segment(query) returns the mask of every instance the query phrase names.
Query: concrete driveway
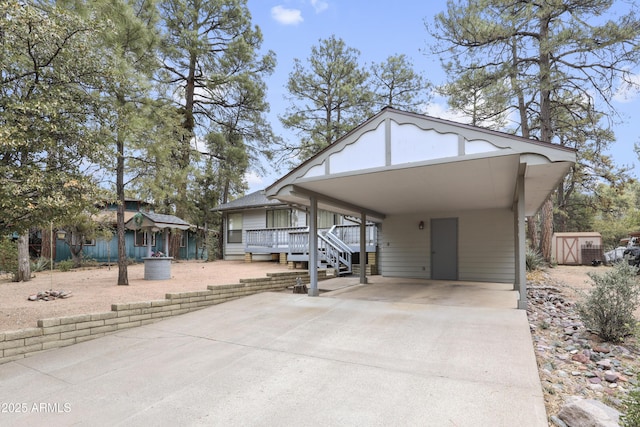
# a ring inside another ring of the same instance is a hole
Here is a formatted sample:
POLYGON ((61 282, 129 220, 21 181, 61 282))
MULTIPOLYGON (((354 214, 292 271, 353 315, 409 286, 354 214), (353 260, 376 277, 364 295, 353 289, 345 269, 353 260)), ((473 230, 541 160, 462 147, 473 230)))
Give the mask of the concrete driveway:
POLYGON ((0 425, 101 425, 332 426, 547 426, 546 415, 525 311, 515 310, 516 296, 508 285, 429 282, 378 278, 371 285, 347 287, 358 280, 344 279, 321 283, 321 288, 339 289, 316 298, 286 293, 263 293, 61 349, 53 350, 0 366, 0 425))

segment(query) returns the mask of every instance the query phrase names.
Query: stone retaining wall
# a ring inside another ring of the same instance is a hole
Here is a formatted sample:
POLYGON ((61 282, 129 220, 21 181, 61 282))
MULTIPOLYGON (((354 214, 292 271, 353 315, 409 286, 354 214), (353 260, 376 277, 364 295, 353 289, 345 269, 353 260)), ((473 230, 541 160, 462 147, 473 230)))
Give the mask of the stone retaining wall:
MULTIPOLYGON (((113 304, 110 312, 87 314, 37 320, 37 327, 4 332, 0 332, 0 364, 32 355, 47 350, 66 346, 97 338, 116 331, 152 323, 165 318, 185 313, 253 294, 268 291, 280 291, 296 284, 297 277, 301 278, 305 284, 310 282, 308 272, 290 272, 268 273, 266 278, 241 279, 239 284, 217 285, 208 286, 206 291, 167 293, 164 300, 128 303, 113 304)), ((318 270, 318 280, 327 279, 327 270, 318 270)))

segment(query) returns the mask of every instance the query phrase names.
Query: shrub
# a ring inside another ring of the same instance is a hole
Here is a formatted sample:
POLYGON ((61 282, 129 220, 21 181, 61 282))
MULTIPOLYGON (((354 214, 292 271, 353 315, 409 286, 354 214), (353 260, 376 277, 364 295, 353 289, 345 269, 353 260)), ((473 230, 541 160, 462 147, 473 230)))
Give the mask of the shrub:
POLYGON ((49 260, 45 258, 38 258, 32 261, 31 262, 31 271, 34 272, 40 272, 45 270, 49 268, 49 260))
MULTIPOLYGON (((625 409, 623 414, 620 419, 620 425, 623 427, 635 427, 640 426, 640 388, 635 387, 628 394, 623 401, 623 404, 625 409)), ((640 380, 640 374, 637 379, 640 380)))
POLYGON ((623 262, 615 265, 607 272, 602 274, 588 273, 589 276, 594 283, 594 287, 588 295, 583 295, 582 301, 576 303, 577 311, 586 327, 592 330, 605 340, 615 342, 620 341, 634 330, 636 322, 634 312, 640 301, 640 285, 637 279, 637 269, 623 262))
POLYGON ((63 272, 65 272, 69 271, 73 268, 74 262, 71 260, 65 260, 57 263, 57 269, 63 272))
POLYGON ((7 237, 2 237, 0 240, 0 273, 3 273, 11 275, 11 280, 16 280, 18 272, 18 251, 16 242, 7 237))
POLYGON ((539 251, 529 248, 527 248, 525 256, 526 264, 526 270, 529 271, 539 270, 542 269, 545 263, 543 258, 539 251))
POLYGON ((95 259, 91 258, 85 258, 83 257, 81 264, 82 267, 96 267, 100 265, 95 259))

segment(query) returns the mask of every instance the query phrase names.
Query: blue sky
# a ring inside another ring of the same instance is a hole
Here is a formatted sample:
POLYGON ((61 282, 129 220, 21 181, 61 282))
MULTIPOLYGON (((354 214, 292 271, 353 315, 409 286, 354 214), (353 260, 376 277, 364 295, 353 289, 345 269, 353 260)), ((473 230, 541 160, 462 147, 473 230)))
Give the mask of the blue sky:
MULTIPOLYGON (((290 140, 296 136, 282 127, 278 119, 285 111, 288 104, 284 97, 288 77, 293 68, 294 58, 298 58, 305 63, 310 54, 312 46, 333 35, 344 40, 347 46, 360 50, 360 64, 366 66, 384 61, 390 55, 405 54, 412 60, 415 71, 423 73, 431 83, 437 85, 446 82, 446 77, 437 58, 427 54, 427 47, 431 41, 424 25, 425 20, 431 22, 434 15, 445 10, 447 0, 398 0, 386 2, 376 2, 368 0, 247 0, 254 25, 258 25, 263 33, 263 50, 274 50, 277 56, 277 66, 273 75, 267 79, 268 95, 271 111, 268 116, 276 133, 290 140)), ((637 121, 640 99, 637 92, 624 98, 620 97, 613 101, 624 122, 614 128, 617 140, 610 152, 617 164, 640 167, 640 163, 633 149, 635 143, 640 142, 637 121)), ((270 169, 266 177, 248 176, 249 192, 265 188, 287 171, 278 172, 270 169)), ((447 109, 446 100, 435 98, 429 107, 428 114, 448 119, 456 120, 447 109)), ((637 179, 639 174, 632 172, 637 179)))

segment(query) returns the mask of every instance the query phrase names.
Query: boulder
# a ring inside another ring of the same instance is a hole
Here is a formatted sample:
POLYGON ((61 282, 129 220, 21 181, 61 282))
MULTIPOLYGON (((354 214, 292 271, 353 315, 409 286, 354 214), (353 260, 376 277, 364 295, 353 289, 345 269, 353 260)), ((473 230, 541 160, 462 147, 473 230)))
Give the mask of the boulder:
POLYGON ((576 396, 571 396, 567 401, 558 414, 558 417, 565 422, 568 427, 619 427, 619 422, 620 412, 612 408, 597 400, 590 399, 586 399, 576 396))

